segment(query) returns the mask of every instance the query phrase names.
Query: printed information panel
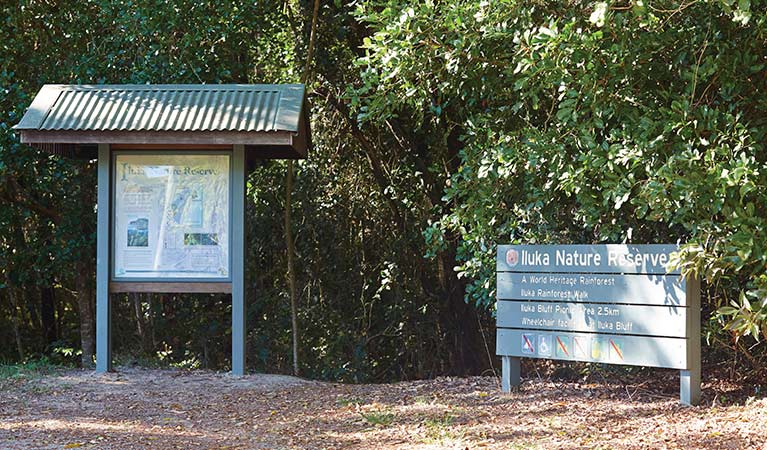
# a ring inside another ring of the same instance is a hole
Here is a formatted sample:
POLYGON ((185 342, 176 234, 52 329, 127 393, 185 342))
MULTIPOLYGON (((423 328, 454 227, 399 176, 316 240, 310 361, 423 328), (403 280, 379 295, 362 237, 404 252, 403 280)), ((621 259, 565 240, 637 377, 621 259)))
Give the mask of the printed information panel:
POLYGON ((687 307, 672 307, 614 304, 594 303, 536 302, 512 301, 497 301, 497 327, 502 328, 517 328, 541 330, 553 330, 587 332, 677 337, 686 337, 686 319, 687 307))
POLYGON ((604 334, 582 334, 576 333, 499 329, 497 333, 497 355, 505 356, 556 359, 589 362, 601 362, 618 364, 668 368, 681 370, 688 368, 686 351, 687 339, 633 336, 623 336, 604 334))
POLYGON ((229 254, 230 218, 230 156, 226 154, 116 154, 114 168, 114 192, 113 267, 115 279, 228 279, 230 272, 229 254))
POLYGON ((631 245, 614 244, 610 245, 499 245, 497 252, 497 272, 514 272, 595 273, 652 274, 679 274, 679 271, 667 272, 666 267, 670 260, 671 253, 677 250, 677 246, 663 244, 641 245, 631 245))
POLYGON ((502 272, 497 274, 497 299, 529 300, 574 301, 601 303, 620 303, 668 306, 686 306, 685 292, 686 282, 677 275, 626 275, 612 274, 606 275, 594 274, 552 273, 535 273, 529 274, 502 272))

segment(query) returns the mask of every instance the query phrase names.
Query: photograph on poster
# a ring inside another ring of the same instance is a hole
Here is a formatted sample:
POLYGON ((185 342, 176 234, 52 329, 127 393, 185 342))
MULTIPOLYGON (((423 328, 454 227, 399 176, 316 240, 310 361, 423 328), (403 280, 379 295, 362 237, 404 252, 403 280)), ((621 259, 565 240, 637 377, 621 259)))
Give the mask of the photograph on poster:
POLYGON ((127 247, 148 247, 148 219, 144 217, 129 220, 128 224, 127 239, 127 247))
POLYGON ((116 154, 114 162, 115 179, 114 192, 114 277, 122 279, 227 279, 229 270, 230 156, 225 154, 116 154))

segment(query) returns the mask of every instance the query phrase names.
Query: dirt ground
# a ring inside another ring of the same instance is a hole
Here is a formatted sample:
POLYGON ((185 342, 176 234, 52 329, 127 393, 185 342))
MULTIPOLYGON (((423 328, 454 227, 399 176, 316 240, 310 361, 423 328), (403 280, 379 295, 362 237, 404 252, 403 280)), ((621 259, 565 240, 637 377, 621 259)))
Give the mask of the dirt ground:
POLYGON ((121 368, 117 372, 100 376, 91 371, 69 371, 41 377, 0 380, 0 449, 51 449, 74 448, 123 449, 404 449, 651 448, 742 448, 767 449, 767 398, 728 394, 726 386, 705 386, 702 406, 680 407, 673 385, 661 380, 667 391, 659 391, 653 382, 638 383, 605 382, 596 384, 527 380, 518 392, 502 394, 495 377, 449 378, 382 385, 350 385, 314 382, 285 376, 255 374, 240 378, 215 372, 121 368))

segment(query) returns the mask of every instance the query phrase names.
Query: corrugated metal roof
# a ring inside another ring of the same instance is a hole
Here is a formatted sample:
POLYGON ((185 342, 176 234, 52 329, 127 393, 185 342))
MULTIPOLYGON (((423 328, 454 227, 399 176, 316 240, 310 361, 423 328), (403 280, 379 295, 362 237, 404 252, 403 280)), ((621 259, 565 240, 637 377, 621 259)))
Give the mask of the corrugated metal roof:
POLYGON ((45 85, 15 129, 20 130, 123 131, 230 131, 253 132, 284 131, 298 132, 304 97, 304 85, 45 85))

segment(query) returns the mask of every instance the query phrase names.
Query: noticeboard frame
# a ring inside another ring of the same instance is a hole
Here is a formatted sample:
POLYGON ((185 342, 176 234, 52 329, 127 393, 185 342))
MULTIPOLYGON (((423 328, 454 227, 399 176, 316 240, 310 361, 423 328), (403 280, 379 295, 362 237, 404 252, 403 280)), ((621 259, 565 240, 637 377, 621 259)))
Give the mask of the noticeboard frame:
POLYGON ((110 184, 109 191, 110 201, 109 224, 109 264, 108 268, 110 284, 123 285, 135 283, 160 285, 178 283, 213 284, 231 284, 233 280, 232 276, 233 268, 233 249, 236 244, 233 239, 233 220, 235 204, 233 195, 234 167, 232 150, 221 150, 211 149, 207 150, 161 149, 148 149, 134 150, 110 150, 109 168, 110 172, 110 184), (172 155, 177 156, 226 156, 228 160, 228 198, 227 225, 228 238, 227 260, 228 268, 226 277, 131 277, 117 276, 115 272, 116 240, 116 213, 117 195, 116 170, 117 158, 123 155, 156 156, 172 155))
MULTIPOLYGON (((113 371, 112 350, 112 293, 150 292, 157 293, 188 293, 231 294, 232 306, 231 313, 232 321, 231 334, 232 374, 242 377, 246 372, 246 328, 247 306, 245 300, 244 269, 245 259, 245 227, 244 218, 246 191, 245 151, 243 145, 236 144, 227 149, 216 150, 210 149, 212 154, 230 153, 230 238, 232 242, 230 252, 230 281, 217 280, 210 282, 195 280, 175 282, 161 279, 149 282, 134 281, 116 282, 111 281, 112 226, 113 152, 134 150, 140 153, 187 153, 189 149, 183 146, 175 146, 168 148, 114 149, 108 144, 98 144, 97 187, 96 277, 96 371, 100 373, 113 371)), ((193 154, 209 150, 198 147, 193 154)))

